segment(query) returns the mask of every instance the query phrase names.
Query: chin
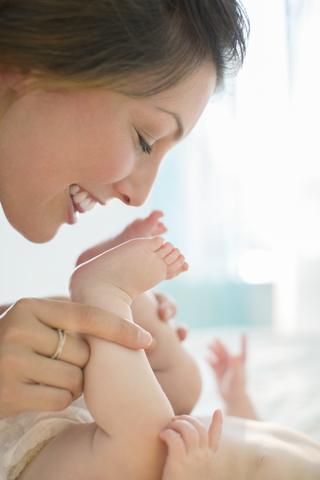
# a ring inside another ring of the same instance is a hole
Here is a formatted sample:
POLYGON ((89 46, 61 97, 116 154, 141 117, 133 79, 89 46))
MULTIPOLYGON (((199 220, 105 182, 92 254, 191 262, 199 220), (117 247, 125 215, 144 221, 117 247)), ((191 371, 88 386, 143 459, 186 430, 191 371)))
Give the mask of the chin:
POLYGON ((58 230, 54 231, 56 232, 20 232, 27 240, 33 243, 41 244, 46 243, 53 239, 58 232, 58 230))
POLYGON ((18 216, 13 214, 14 212, 4 208, 4 206, 2 205, 6 218, 13 228, 29 241, 33 243, 38 243, 40 244, 48 242, 54 238, 58 232, 63 222, 58 221, 60 220, 53 221, 54 219, 50 221, 44 221, 47 219, 42 215, 35 216, 25 215, 22 214, 18 216))
POLYGON ((59 226, 56 227, 52 226, 47 226, 45 225, 39 228, 34 228, 30 225, 23 225, 19 227, 12 225, 21 235, 29 241, 33 243, 41 244, 46 243, 53 239, 59 231, 59 226))

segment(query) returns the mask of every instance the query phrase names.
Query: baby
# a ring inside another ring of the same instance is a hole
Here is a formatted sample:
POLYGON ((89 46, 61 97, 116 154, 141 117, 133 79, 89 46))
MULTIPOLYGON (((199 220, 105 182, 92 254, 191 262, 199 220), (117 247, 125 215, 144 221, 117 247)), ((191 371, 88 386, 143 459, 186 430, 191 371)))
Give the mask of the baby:
MULTIPOLYGON (((19 478, 24 479, 82 479, 161 479, 166 458, 166 446, 160 435, 174 420, 175 416, 171 405, 156 379, 144 352, 129 350, 119 345, 104 341, 96 337, 88 337, 91 353, 90 359, 85 369, 85 382, 84 391, 86 403, 95 422, 87 424, 80 424, 65 430, 48 443, 24 470, 19 478)), ((90 304, 108 310, 132 321, 131 305, 132 300, 164 279, 172 278, 187 268, 184 258, 177 249, 158 236, 150 239, 136 239, 110 250, 91 261, 83 264, 75 270, 70 282, 71 299, 78 302, 87 302, 90 298, 90 304)), ((210 432, 210 447, 208 444, 206 455, 214 455, 217 446, 221 428, 221 416, 216 413, 210 432)))
MULTIPOLYGON (((23 471, 19 478, 23 480, 39 478, 43 480, 66 479, 161 480, 244 480, 253 479, 266 480, 272 478, 313 480, 320 479, 320 446, 304 435, 282 427, 234 417, 226 417, 222 434, 222 417, 219 411, 215 412, 207 430, 197 419, 185 415, 175 416, 171 405, 158 382, 143 351, 134 351, 95 337, 87 337, 92 354, 85 370, 85 396, 87 405, 94 421, 73 426, 63 431, 50 441, 23 471)), ((153 287, 162 280, 172 278, 188 268, 181 253, 159 236, 149 239, 136 239, 114 248, 79 267, 72 276, 70 284, 71 297, 74 301, 90 303, 132 320, 131 303, 143 292, 153 287)), ((238 359, 232 358, 220 343, 211 345, 217 359, 211 361, 229 410, 236 414, 237 397, 242 414, 248 413, 248 405, 243 380, 244 350, 238 359)), ((160 349, 162 340, 159 335, 154 351, 160 349)), ((172 386, 168 380, 167 390, 169 397, 172 386)), ((191 407, 178 404, 181 411, 191 407)), ((159 367, 159 372, 165 371, 164 363, 159 367)), ((198 390, 191 384, 192 390, 198 390)))

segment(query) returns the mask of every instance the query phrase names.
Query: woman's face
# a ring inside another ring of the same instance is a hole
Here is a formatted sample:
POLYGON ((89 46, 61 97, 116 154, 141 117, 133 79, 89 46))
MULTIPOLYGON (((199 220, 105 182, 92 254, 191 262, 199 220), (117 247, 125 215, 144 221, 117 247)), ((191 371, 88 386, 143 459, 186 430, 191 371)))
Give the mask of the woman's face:
MULTIPOLYGON (((14 228, 31 241, 39 243, 49 241, 63 223, 73 224, 76 220, 75 211, 83 213, 91 208, 97 202, 104 204, 110 199, 117 198, 129 205, 138 206, 144 203, 154 182, 162 158, 173 146, 190 132, 199 118, 214 89, 216 79, 213 65, 205 64, 191 77, 176 87, 147 98, 134 98, 112 91, 38 91, 27 94, 15 102, 5 116, 0 129, 0 200, 5 214, 14 228)), ((6 94, 9 88, 3 85, 0 91, 0 98, 6 94)))

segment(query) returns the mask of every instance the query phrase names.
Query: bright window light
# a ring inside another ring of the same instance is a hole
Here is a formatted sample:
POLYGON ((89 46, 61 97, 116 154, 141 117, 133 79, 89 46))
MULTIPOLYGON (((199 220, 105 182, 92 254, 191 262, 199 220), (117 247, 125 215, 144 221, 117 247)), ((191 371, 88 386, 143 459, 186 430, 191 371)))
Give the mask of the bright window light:
POLYGON ((265 284, 274 283, 276 279, 276 272, 274 256, 273 252, 269 250, 259 249, 252 249, 244 252, 240 257, 238 267, 238 275, 242 281, 248 284, 265 284))

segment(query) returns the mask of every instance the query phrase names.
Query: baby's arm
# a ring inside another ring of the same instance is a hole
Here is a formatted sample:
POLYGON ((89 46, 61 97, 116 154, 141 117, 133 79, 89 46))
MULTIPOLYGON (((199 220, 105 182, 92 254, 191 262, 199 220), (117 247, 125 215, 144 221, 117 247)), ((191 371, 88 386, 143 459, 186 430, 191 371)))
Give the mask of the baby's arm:
POLYGON ((167 444, 168 450, 168 454, 163 473, 162 480, 212 480, 215 476, 217 468, 215 461, 215 454, 219 446, 222 429, 222 414, 219 409, 214 413, 208 433, 205 428, 197 419, 185 415, 178 417, 172 421, 165 431, 160 434, 160 438, 167 444))
POLYGON ((219 340, 212 342, 209 346, 210 351, 215 354, 208 358, 208 361, 214 371, 219 391, 221 396, 225 402, 225 414, 238 417, 255 420, 259 420, 252 403, 246 391, 246 376, 245 372, 246 350, 246 337, 242 335, 242 347, 240 355, 232 356, 225 347, 219 340))
POLYGON ((157 302, 153 293, 149 291, 136 298, 132 304, 133 319, 137 324, 151 333, 154 342, 146 352, 148 359, 156 377, 169 400, 173 408, 176 415, 189 414, 192 410, 198 399, 201 392, 201 376, 197 365, 195 361, 189 353, 183 346, 175 330, 167 323, 159 321, 157 306, 157 302))

